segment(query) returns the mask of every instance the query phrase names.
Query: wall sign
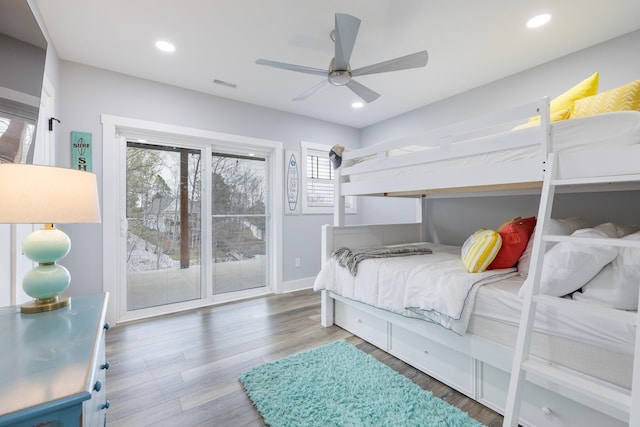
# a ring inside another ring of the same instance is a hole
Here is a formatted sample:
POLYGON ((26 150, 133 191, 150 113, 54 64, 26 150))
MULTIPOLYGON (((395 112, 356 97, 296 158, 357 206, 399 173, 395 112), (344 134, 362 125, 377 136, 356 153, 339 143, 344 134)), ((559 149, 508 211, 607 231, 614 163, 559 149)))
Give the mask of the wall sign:
POLYGON ((92 172, 92 137, 91 133, 84 132, 72 131, 71 134, 71 143, 72 163, 71 167, 74 169, 92 172))
POLYGON ((285 153, 285 200, 285 214, 300 214, 300 175, 299 152, 294 150, 286 150, 285 153))

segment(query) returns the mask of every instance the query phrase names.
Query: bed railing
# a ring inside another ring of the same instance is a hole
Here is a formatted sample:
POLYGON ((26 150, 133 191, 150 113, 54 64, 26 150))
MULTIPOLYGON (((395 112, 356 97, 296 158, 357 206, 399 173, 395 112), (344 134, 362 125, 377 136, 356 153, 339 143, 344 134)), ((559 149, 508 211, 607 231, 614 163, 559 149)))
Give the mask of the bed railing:
POLYGON ((322 248, 321 260, 323 265, 327 262, 333 250, 340 247, 363 248, 379 247, 389 245, 420 242, 425 240, 425 231, 422 223, 402 223, 400 224, 376 224, 343 226, 339 227, 328 225, 322 225, 322 238, 321 242, 322 248))
POLYGON ((461 155, 456 152, 447 156, 446 152, 454 146, 466 143, 473 143, 482 147, 476 150, 482 152, 494 151, 501 149, 500 142, 505 135, 518 146, 542 144, 541 135, 545 133, 545 117, 548 124, 549 116, 549 100, 547 96, 535 101, 495 113, 488 114, 418 134, 382 142, 356 150, 346 151, 343 155, 343 163, 353 165, 374 155, 379 160, 389 160, 387 152, 411 146, 440 149, 441 153, 439 160, 443 158, 454 158, 461 155), (512 132, 514 127, 528 122, 530 118, 542 114, 543 120, 537 125, 522 129, 518 132, 512 132), (498 143, 495 149, 492 143, 495 137, 498 143), (538 136, 537 141, 532 141, 531 135, 538 136))
POLYGON ((494 187, 504 185, 523 185, 527 189, 541 184, 543 173, 543 163, 550 151, 550 130, 549 99, 545 97, 536 101, 496 113, 487 114, 470 120, 418 134, 379 143, 359 149, 343 152, 342 166, 336 174, 334 224, 343 224, 344 206, 344 197, 356 195, 392 195, 396 196, 421 195, 455 189, 467 191, 473 188, 494 187), (430 171, 430 166, 438 162, 531 146, 535 147, 537 153, 536 161, 525 161, 503 162, 498 172, 484 166, 472 166, 463 170, 458 167, 450 170, 440 168, 436 171, 430 171), (407 168, 419 168, 419 173, 409 178, 393 175, 393 171, 407 168), (533 116, 541 116, 541 121, 528 127, 514 128, 527 122, 533 116), (377 173, 387 173, 382 178, 377 173))

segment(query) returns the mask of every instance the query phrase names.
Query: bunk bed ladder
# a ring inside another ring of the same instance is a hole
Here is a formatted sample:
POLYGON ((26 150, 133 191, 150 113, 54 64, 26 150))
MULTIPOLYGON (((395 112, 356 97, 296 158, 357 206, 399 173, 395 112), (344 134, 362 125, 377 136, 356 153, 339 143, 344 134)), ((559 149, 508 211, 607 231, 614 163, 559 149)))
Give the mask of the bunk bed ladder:
MULTIPOLYGON (((591 239, 585 239, 555 236, 546 234, 551 213, 556 187, 566 185, 599 183, 615 181, 640 181, 640 176, 628 177, 603 177, 583 178, 567 180, 557 179, 557 162, 553 153, 548 156, 543 184, 536 229, 541 231, 534 234, 533 250, 529 277, 533 284, 526 289, 515 348, 510 381, 505 408, 503 427, 518 427, 521 404, 524 386, 530 374, 541 380, 537 384, 547 388, 596 397, 602 408, 609 408, 619 414, 629 414, 630 426, 640 426, 640 367, 633 370, 632 387, 631 393, 627 390, 547 361, 530 356, 530 347, 538 305, 557 308, 571 312, 578 316, 586 313, 634 325, 639 324, 638 313, 611 309, 545 295, 538 293, 546 242, 570 240, 579 243, 602 244, 640 248, 638 242, 622 242, 618 239, 599 239, 596 243, 591 239)), ((636 327, 635 355, 640 355, 640 341, 636 327)), ((634 368, 640 363, 634 358, 634 368)))

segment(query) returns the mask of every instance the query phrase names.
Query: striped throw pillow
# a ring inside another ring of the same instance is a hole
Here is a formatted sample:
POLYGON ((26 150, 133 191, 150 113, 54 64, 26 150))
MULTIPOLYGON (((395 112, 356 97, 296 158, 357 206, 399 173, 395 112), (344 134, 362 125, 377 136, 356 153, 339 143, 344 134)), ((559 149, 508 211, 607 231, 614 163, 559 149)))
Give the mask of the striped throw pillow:
POLYGON ((473 273, 477 273, 484 272, 498 254, 502 243, 502 239, 499 233, 493 230, 483 229, 479 229, 470 236, 463 245, 461 253, 463 263, 468 272, 473 273))
POLYGON ((636 110, 640 111, 640 79, 593 96, 586 97, 575 101, 574 105, 574 109, 571 114, 571 118, 583 117, 598 114, 617 111, 632 110, 636 110))

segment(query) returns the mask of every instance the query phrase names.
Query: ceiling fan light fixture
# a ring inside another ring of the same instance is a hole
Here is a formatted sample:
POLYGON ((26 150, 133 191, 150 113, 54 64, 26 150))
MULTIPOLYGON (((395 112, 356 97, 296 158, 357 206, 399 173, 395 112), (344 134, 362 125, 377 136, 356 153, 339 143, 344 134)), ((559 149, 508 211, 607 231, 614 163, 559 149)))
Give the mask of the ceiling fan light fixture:
POLYGON ((363 107, 364 105, 364 103, 360 101, 356 101, 351 104, 352 108, 357 109, 359 109, 363 107))
POLYGON ((526 26, 531 29, 540 27, 546 24, 550 21, 551 17, 551 15, 547 13, 546 13, 535 16, 528 20, 526 26))
POLYGON ((346 70, 333 70, 328 74, 328 79, 331 84, 335 86, 343 86, 351 81, 351 72, 346 70))

